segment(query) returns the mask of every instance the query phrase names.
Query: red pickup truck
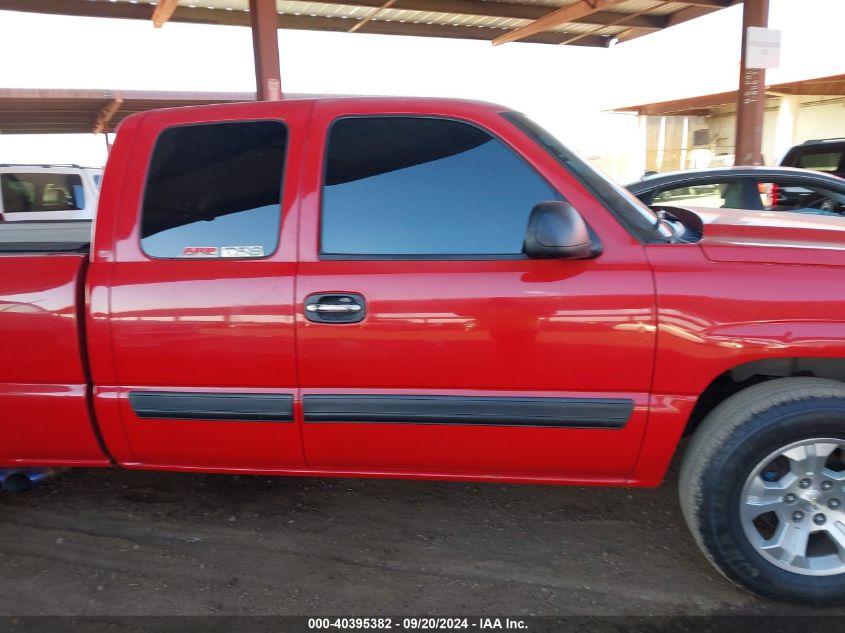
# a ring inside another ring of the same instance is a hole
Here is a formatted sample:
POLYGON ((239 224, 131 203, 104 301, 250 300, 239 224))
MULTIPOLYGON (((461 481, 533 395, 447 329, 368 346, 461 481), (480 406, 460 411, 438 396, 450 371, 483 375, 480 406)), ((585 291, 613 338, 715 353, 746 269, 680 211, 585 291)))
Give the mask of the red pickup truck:
POLYGON ((43 468, 86 467, 294 475, 415 478, 544 484, 655 486, 660 483, 683 435, 692 435, 681 469, 680 496, 685 516, 703 552, 729 579, 765 597, 825 605, 845 601, 845 379, 845 227, 828 218, 776 218, 725 209, 704 219, 685 209, 649 210, 523 116, 490 104, 445 100, 376 98, 285 101, 165 110, 133 115, 122 124, 107 166, 90 248, 87 243, 0 244, 0 432, 0 463, 9 482, 37 476, 43 468))

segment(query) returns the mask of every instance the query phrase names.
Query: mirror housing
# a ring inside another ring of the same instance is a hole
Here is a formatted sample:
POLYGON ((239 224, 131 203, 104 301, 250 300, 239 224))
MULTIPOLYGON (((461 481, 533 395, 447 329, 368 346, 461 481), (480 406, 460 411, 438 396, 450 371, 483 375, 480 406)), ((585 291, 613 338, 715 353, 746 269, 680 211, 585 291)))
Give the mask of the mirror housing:
POLYGON ((551 258, 568 259, 588 259, 598 256, 601 252, 601 245, 594 237, 580 213, 571 204, 561 201, 546 201, 537 204, 530 213, 523 251, 531 259, 547 259, 551 258))

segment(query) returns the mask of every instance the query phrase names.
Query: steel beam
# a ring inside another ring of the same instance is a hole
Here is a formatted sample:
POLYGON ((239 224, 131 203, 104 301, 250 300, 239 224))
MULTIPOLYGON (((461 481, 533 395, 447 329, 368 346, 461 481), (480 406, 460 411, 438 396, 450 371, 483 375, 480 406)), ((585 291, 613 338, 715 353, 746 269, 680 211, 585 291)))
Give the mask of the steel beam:
POLYGON ((278 100, 282 98, 278 41, 278 17, 275 0, 249 0, 250 20, 252 29, 254 60, 256 78, 257 100, 278 100))
MULTIPOLYGON (((619 18, 607 24, 606 26, 611 26, 624 25, 629 26, 629 20, 636 19, 662 2, 659 1, 652 5, 647 5, 647 7, 630 14, 619 14, 619 18)), ((568 45, 578 41, 584 38, 588 35, 593 34, 605 27, 596 27, 591 31, 578 35, 566 40, 561 44, 568 45)), ((620 39, 616 36, 617 41, 620 39)), ((622 32, 626 33, 627 31, 622 32)))
POLYGON ((123 99, 120 92, 102 108, 96 119, 91 131, 95 134, 102 133, 108 133, 111 122, 123 103, 123 99))
POLYGON ((350 28, 348 32, 352 33, 357 31, 376 17, 382 12, 395 4, 397 0, 386 0, 381 6, 375 8, 365 17, 357 22, 350 28))
POLYGON ((170 20, 178 5, 178 0, 160 0, 153 11, 152 20, 155 28, 161 28, 166 22, 170 20))
POLYGON ((765 77, 765 70, 746 68, 746 51, 749 27, 768 27, 769 0, 745 0, 743 6, 743 24, 739 90, 737 105, 736 128, 735 165, 763 165, 762 146, 764 109, 766 100, 765 77))
POLYGON ((627 0, 578 0, 577 2, 551 12, 544 17, 533 21, 527 25, 516 29, 494 39, 493 44, 498 45, 523 39, 541 32, 553 30, 557 26, 586 16, 601 10, 611 8, 627 0))

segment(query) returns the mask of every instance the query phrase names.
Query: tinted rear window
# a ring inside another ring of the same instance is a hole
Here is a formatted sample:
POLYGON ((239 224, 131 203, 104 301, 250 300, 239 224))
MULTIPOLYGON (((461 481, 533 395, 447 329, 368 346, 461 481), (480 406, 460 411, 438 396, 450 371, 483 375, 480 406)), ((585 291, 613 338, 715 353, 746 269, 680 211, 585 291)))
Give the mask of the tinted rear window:
POLYGON ((840 169, 840 165, 842 165, 843 151, 828 151, 820 149, 817 151, 811 150, 809 151, 805 150, 799 157, 798 166, 807 169, 828 172, 834 172, 840 169))
POLYGON ((154 257, 167 258, 263 257, 272 254, 277 247, 280 222, 280 205, 287 139, 286 126, 279 121, 249 121, 180 126, 163 130, 156 143, 151 161, 142 210, 141 241, 144 252, 154 257))
POLYGON ((2 173, 0 177, 0 190, 2 190, 3 210, 6 213, 45 212, 54 211, 71 211, 84 209, 85 203, 82 179, 79 175, 56 173, 2 173))

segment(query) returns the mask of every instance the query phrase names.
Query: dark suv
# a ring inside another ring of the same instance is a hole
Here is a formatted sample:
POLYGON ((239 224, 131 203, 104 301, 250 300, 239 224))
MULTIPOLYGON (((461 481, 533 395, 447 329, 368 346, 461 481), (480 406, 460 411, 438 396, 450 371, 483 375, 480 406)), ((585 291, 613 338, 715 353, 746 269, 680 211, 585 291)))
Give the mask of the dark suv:
POLYGON ((830 173, 845 178, 845 137, 835 139, 811 140, 791 148, 782 160, 781 165, 808 169, 830 173))

